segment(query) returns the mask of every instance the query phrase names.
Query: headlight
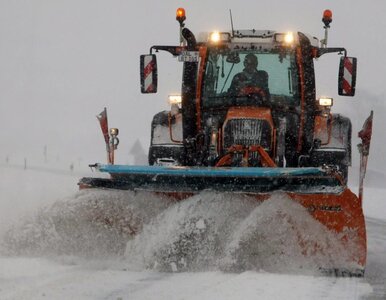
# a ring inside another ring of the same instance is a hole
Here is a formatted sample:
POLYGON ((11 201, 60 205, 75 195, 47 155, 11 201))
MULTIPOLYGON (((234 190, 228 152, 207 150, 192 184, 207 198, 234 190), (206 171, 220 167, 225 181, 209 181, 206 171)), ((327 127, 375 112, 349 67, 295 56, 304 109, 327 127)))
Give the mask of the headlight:
POLYGON ((220 33, 216 31, 216 32, 211 33, 210 38, 211 42, 216 43, 220 41, 220 33))
POLYGON ((182 99, 181 95, 169 95, 168 97, 168 101, 170 105, 180 105, 182 101, 182 99))
POLYGON ((318 102, 320 106, 329 107, 331 107, 333 104, 333 98, 323 97, 319 99, 318 98, 318 102))
POLYGON ((292 44, 294 41, 294 36, 292 32, 287 32, 289 33, 285 34, 284 38, 284 42, 287 44, 292 44))
POLYGON ((213 44, 221 43, 225 42, 229 42, 231 38, 230 33, 226 32, 221 32, 215 31, 211 33, 210 32, 209 38, 209 42, 213 44))
POLYGON ((274 39, 276 43, 282 44, 284 46, 292 46, 295 42, 295 37, 293 32, 289 32, 287 33, 277 33, 274 35, 274 39))

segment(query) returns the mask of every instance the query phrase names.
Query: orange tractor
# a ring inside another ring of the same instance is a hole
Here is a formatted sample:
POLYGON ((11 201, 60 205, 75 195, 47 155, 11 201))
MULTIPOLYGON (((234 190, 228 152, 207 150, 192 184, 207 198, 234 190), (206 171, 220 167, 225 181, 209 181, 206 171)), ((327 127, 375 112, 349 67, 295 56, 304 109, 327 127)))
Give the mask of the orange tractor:
POLYGON ((330 111, 334 101, 330 98, 316 98, 314 66, 314 60, 330 53, 341 55, 339 70, 338 88, 340 96, 354 96, 355 91, 357 59, 348 56, 345 47, 327 47, 327 33, 332 17, 331 11, 325 10, 323 17, 326 38, 320 41, 316 38, 301 32, 277 32, 270 30, 235 30, 202 34, 196 38, 190 30, 184 27, 185 10, 177 9, 177 19, 180 24, 180 44, 176 46, 156 45, 151 47, 150 54, 141 56, 141 93, 157 93, 157 64, 155 52, 167 51, 182 62, 183 68, 181 95, 170 96, 171 109, 155 115, 152 122, 148 166, 114 165, 114 152, 117 142, 117 129, 108 130, 106 111, 99 116, 108 151, 108 164, 94 164, 99 171, 109 173, 111 178, 82 178, 79 184, 81 188, 92 188, 143 190, 162 193, 179 200, 185 199, 196 193, 207 189, 222 192, 244 193, 255 196, 258 201, 269 201, 271 193, 278 190, 287 194, 289 198, 305 207, 311 216, 337 235, 344 246, 352 250, 350 264, 332 271, 340 274, 363 275, 366 261, 366 232, 362 204, 363 182, 370 145, 372 113, 359 135, 361 139, 361 179, 359 196, 355 195, 347 186, 348 168, 351 164, 351 123, 348 118, 330 111))

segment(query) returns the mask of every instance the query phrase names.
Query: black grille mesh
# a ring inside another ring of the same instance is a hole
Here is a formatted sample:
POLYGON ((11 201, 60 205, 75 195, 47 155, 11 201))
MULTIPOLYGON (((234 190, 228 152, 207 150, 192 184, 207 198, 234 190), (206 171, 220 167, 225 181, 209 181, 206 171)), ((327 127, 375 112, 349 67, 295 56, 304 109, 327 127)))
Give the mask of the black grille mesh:
POLYGON ((225 125, 224 132, 224 149, 228 148, 233 145, 242 145, 247 146, 258 145, 262 146, 266 150, 270 150, 272 137, 271 134, 271 127, 268 121, 261 119, 245 118, 240 119, 232 119, 228 121, 225 125))

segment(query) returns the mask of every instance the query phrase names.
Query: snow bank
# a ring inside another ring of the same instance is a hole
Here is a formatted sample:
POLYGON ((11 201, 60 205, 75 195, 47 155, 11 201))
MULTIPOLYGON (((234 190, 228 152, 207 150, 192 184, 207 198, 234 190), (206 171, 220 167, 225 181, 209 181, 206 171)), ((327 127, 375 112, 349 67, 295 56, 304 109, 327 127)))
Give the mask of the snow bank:
POLYGON ((227 194, 211 192, 204 192, 170 207, 158 215, 156 219, 145 225, 143 231, 127 244, 126 258, 130 268, 152 268, 163 271, 181 271, 224 270, 228 271, 263 270, 271 272, 317 272, 320 267, 330 270, 334 268, 350 268, 354 269, 358 267, 350 264, 350 253, 340 244, 339 236, 329 231, 322 225, 310 216, 304 207, 292 200, 283 193, 276 193, 268 200, 261 203, 249 196, 227 194))
POLYGON ((167 272, 222 270, 234 272, 249 270, 263 270, 271 272, 317 272, 319 267, 328 269, 349 267, 349 253, 340 243, 339 238, 310 216, 304 207, 292 200, 283 193, 275 193, 268 201, 259 202, 253 197, 239 194, 219 193, 206 191, 179 202, 173 202, 161 196, 146 192, 85 190, 72 197, 57 201, 52 205, 40 209, 38 213, 14 226, 5 235, 2 242, 2 252, 9 255, 75 255, 80 257, 117 256, 125 254, 125 263, 128 269, 135 270, 153 269, 167 272))
POLYGON ((118 255, 123 254, 127 240, 134 234, 142 229, 142 224, 147 223, 158 211, 163 209, 168 201, 159 197, 131 192, 119 191, 86 190, 78 193, 73 197, 58 201, 52 205, 43 207, 34 215, 22 220, 5 233, 3 240, 2 252, 13 255, 45 255, 49 254, 86 256, 90 257, 118 255))
MULTIPOLYGON (((246 219, 241 221, 232 234, 229 244, 226 249, 226 262, 231 269, 248 270, 257 270, 261 269, 271 272, 299 272, 299 270, 317 272, 319 268, 330 270, 337 268, 343 269, 348 267, 354 269, 359 266, 350 264, 351 253, 341 244, 338 234, 328 231, 326 227, 314 219, 304 207, 291 199, 285 193, 274 193, 271 198, 255 208, 246 219)), ((356 249, 351 247, 348 249, 356 249)))
POLYGON ((148 224, 144 226, 143 232, 127 243, 126 256, 129 265, 144 268, 154 268, 166 271, 200 270, 213 268, 223 249, 229 234, 239 221, 247 216, 256 204, 255 200, 246 196, 236 196, 228 193, 222 194, 210 192, 204 192, 171 206, 148 224))

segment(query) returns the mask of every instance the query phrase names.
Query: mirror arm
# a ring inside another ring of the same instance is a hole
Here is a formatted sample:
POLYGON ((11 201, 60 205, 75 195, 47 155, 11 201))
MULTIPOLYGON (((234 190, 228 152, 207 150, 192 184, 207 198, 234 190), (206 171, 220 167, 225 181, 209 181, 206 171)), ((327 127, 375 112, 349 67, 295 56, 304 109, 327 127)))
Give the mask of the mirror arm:
POLYGON ((344 48, 318 48, 316 57, 318 58, 323 55, 327 53, 334 53, 338 52, 338 54, 341 54, 341 52, 345 52, 344 53, 345 58, 347 55, 347 50, 344 48))
POLYGON ((167 46, 155 45, 150 48, 150 54, 153 54, 153 50, 155 50, 157 52, 161 50, 162 51, 166 51, 170 53, 174 56, 178 56, 182 51, 186 49, 186 47, 178 46, 167 46))

